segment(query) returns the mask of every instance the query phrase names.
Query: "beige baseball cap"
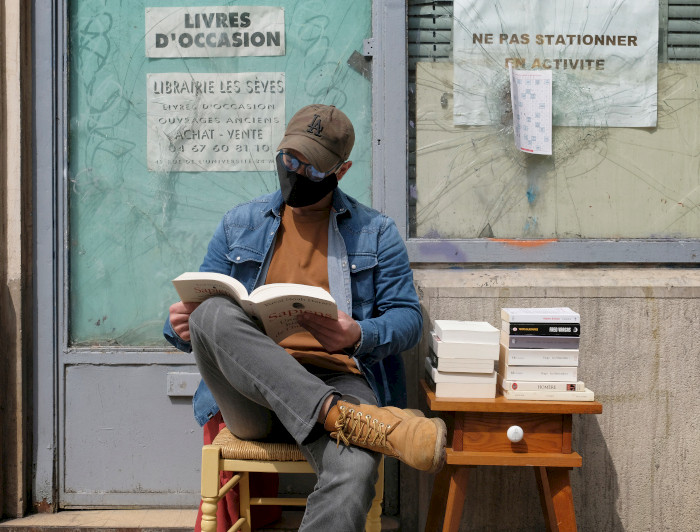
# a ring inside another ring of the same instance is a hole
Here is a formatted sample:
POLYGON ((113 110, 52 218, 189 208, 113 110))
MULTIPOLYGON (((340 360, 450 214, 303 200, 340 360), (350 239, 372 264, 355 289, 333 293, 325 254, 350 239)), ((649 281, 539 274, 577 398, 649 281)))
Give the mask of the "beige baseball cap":
POLYGON ((302 108, 290 119, 283 138, 277 149, 293 149, 304 155, 316 169, 326 173, 339 163, 347 160, 354 144, 355 135, 352 124, 346 115, 334 106, 319 104, 312 104, 302 108))

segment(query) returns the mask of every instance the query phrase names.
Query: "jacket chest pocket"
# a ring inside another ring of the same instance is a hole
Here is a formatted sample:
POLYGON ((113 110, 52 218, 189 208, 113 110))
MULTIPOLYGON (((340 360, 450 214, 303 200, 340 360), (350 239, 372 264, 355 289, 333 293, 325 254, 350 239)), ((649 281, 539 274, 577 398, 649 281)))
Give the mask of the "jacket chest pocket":
POLYGON ((234 247, 228 252, 227 257, 231 265, 231 270, 230 275, 242 282, 249 292, 254 288, 263 263, 263 256, 257 251, 242 247, 234 247))
POLYGON ((378 263, 376 254, 369 253, 348 255, 353 307, 353 314, 363 319, 371 317, 375 301, 375 288, 374 277, 375 269, 378 263))

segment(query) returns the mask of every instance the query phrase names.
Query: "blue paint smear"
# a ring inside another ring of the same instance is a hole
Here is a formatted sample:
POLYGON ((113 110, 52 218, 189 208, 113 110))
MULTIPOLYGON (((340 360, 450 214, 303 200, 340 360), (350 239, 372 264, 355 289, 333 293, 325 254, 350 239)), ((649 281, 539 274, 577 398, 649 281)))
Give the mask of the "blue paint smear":
POLYGON ((526 193, 528 200, 529 203, 532 204, 536 201, 538 191, 536 186, 532 185, 528 188, 528 189, 526 193))
POLYGON ((538 224, 538 222, 537 217, 529 217, 524 227, 524 231, 526 232, 530 230, 531 229, 535 230, 534 229, 538 224))

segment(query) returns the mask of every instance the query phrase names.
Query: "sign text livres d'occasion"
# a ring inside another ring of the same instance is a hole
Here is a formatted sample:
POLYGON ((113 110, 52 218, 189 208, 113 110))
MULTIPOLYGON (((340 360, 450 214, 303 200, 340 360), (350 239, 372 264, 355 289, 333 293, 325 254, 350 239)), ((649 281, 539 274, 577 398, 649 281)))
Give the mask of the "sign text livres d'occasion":
POLYGON ((146 56, 154 58, 251 56, 276 56, 285 55, 284 8, 261 6, 194 6, 190 7, 146 8, 145 16, 146 26, 146 56))

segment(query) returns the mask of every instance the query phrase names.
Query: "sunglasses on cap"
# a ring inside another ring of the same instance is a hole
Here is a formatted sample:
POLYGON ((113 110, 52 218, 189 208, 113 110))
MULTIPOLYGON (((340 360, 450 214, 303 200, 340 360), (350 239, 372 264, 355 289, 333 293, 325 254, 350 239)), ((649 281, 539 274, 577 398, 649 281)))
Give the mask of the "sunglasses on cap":
POLYGON ((300 174, 315 182, 321 181, 325 178, 333 173, 339 167, 344 163, 341 161, 331 169, 325 172, 318 170, 310 164, 301 161, 293 155, 283 150, 278 155, 278 159, 286 170, 300 174))

